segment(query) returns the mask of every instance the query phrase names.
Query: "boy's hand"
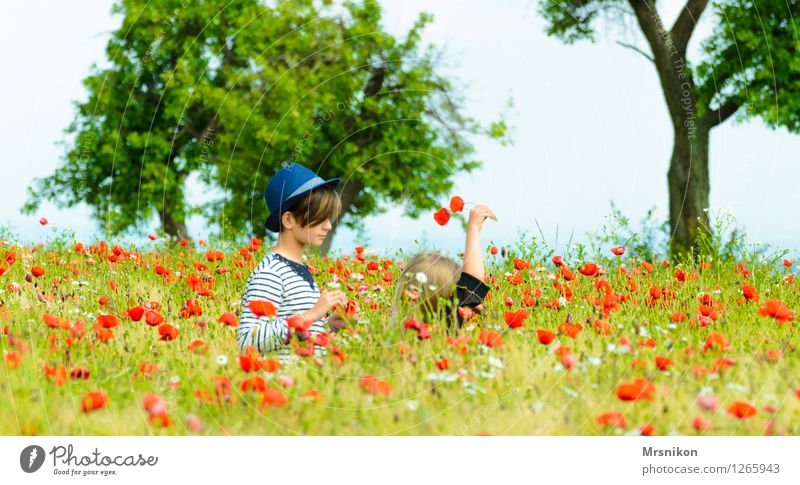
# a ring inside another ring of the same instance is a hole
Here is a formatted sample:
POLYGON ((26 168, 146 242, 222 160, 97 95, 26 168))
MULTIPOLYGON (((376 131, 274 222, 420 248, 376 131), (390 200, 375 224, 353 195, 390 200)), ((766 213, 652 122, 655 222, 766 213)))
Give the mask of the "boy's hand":
POLYGON ((344 292, 339 290, 332 291, 323 291, 321 294, 319 299, 311 309, 306 312, 303 317, 311 321, 318 321, 329 311, 336 305, 343 306, 347 306, 348 299, 344 292))
POLYGON ((488 207, 484 205, 477 205, 471 209, 470 212, 467 224, 467 227, 473 227, 479 230, 481 229, 484 221, 487 217, 491 217, 492 219, 496 219, 496 217, 492 211, 488 207))

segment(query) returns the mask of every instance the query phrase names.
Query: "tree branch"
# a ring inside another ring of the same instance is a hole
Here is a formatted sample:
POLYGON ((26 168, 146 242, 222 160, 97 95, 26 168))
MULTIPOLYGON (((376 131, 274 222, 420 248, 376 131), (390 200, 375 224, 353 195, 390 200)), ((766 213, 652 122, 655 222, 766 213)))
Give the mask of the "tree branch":
POLYGON ((718 108, 712 111, 708 114, 708 118, 712 126, 717 126, 725 121, 738 111, 740 105, 734 101, 730 100, 718 108))
POLYGON ((616 43, 623 47, 630 49, 640 54, 650 61, 650 62, 655 63, 655 59, 649 54, 635 46, 621 41, 617 41, 616 43))
POLYGON ((642 31, 651 48, 655 62, 658 64, 661 58, 665 56, 666 52, 666 44, 662 37, 663 27, 660 17, 656 9, 655 4, 647 0, 628 0, 636 17, 642 31))
POLYGON ((708 0, 688 0, 684 8, 683 8, 671 30, 670 34, 676 47, 681 55, 685 56, 688 43, 700 17, 708 4, 708 0))

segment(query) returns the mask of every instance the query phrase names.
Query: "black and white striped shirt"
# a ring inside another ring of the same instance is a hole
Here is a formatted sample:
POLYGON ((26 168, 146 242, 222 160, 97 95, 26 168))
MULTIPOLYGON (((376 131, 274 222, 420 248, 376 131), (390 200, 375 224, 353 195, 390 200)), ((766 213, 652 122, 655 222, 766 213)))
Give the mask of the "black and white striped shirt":
MULTIPOLYGON (((290 348, 284 344, 288 330, 287 318, 292 315, 302 313, 312 308, 320 296, 319 290, 307 266, 288 259, 278 253, 270 252, 262 260, 248 278, 242 303, 242 313, 238 329, 238 336, 237 340, 239 352, 243 353, 247 346, 253 346, 263 353, 276 350, 285 355, 290 354, 290 348), (270 302, 278 309, 275 317, 257 316, 250 310, 248 303, 254 300, 265 300, 270 302)), ((312 335, 325 331, 327 318, 312 323, 310 330, 312 335)))

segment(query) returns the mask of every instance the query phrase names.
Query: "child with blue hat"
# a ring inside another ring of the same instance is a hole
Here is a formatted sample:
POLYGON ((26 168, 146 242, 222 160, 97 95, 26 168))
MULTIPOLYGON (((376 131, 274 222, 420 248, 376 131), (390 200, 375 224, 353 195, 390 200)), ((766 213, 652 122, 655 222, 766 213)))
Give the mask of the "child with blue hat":
POLYGON ((250 346, 261 352, 280 350, 283 355, 288 354, 292 328, 303 327, 310 323, 308 332, 298 331, 298 337, 305 339, 326 331, 328 320, 326 314, 335 306, 346 307, 348 300, 343 291, 320 292, 307 265, 303 262, 305 246, 318 246, 322 244, 341 208, 340 196, 335 190, 340 181, 339 177, 325 180, 304 166, 295 163, 277 172, 265 188, 265 201, 270 212, 265 224, 267 230, 278 233, 277 242, 249 276, 244 293, 237 342, 240 353, 250 346), (251 303, 268 301, 277 310, 274 316, 259 314, 253 310, 251 303))

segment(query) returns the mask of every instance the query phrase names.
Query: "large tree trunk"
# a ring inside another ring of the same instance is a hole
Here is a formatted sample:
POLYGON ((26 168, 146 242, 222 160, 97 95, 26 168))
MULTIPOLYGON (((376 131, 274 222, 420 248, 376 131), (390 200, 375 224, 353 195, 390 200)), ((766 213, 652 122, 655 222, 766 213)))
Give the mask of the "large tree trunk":
POLYGON ((686 48, 700 16, 708 4, 709 0, 688 0, 671 30, 667 31, 657 11, 655 0, 628 0, 652 52, 652 57, 647 56, 655 65, 674 129, 675 136, 668 178, 671 235, 670 242, 670 252, 675 255, 698 246, 698 236, 708 228, 706 209, 709 203, 709 173, 708 166, 709 144, 709 129, 723 120, 721 114, 716 121, 707 114, 703 117, 697 116, 698 100, 693 74, 686 61, 686 48))
POLYGON ((327 235, 322 244, 320 250, 322 256, 327 256, 331 246, 332 241, 340 221, 348 212, 355 202, 356 198, 364 187, 363 182, 350 180, 342 182, 341 198, 342 208, 340 216, 333 221, 332 222, 332 229, 327 235))
POLYGON ((177 218, 170 210, 166 209, 159 212, 162 225, 162 229, 166 234, 179 239, 182 238, 189 238, 185 222, 183 218, 177 218))
POLYGON ((698 237, 702 233, 708 234, 708 216, 706 210, 709 206, 709 126, 699 122, 691 132, 682 125, 675 130, 675 137, 668 177, 669 203, 670 211, 669 215, 671 232, 670 251, 675 254, 698 248, 698 237))

